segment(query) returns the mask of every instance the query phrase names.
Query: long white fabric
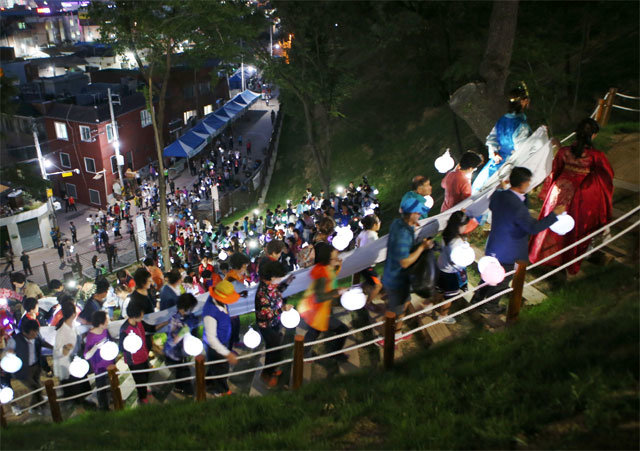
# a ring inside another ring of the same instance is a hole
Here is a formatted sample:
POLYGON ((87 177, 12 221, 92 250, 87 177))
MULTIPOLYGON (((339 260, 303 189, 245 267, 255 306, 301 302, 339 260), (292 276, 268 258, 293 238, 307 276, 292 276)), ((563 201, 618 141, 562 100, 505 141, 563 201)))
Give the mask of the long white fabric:
MULTIPOLYGON (((434 236, 445 227, 450 215, 454 212, 464 208, 468 216, 478 217, 488 210, 490 197, 500 185, 501 181, 508 177, 513 167, 520 166, 530 169, 533 174, 530 190, 541 184, 551 171, 553 159, 553 153, 546 127, 540 127, 514 152, 497 173, 488 179, 482 190, 461 202, 452 208, 435 216, 424 219, 416 229, 416 235, 418 239, 434 236)), ((340 278, 348 277, 386 259, 387 234, 376 241, 364 247, 340 254, 343 262, 340 278)), ((304 291, 310 284, 310 267, 293 272, 294 279, 284 293, 285 297, 304 291)), ((231 305, 228 312, 233 316, 253 312, 256 286, 247 288, 248 296, 231 305)), ((145 315, 145 322, 154 325, 167 321, 176 310, 173 308, 145 315)), ((54 343, 55 331, 53 327, 41 327, 41 334, 48 343, 54 343)), ((108 330, 112 337, 117 337, 123 320, 111 322, 108 330)), ((194 313, 199 315, 209 294, 197 295, 199 301, 194 313)), ((79 325, 78 333, 84 333, 87 328, 79 325)))

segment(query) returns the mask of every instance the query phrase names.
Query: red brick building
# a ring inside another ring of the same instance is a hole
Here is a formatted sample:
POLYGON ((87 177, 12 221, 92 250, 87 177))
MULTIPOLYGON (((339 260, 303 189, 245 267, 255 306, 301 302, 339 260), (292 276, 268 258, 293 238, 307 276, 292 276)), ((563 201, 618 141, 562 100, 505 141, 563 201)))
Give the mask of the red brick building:
MULTIPOLYGON (((47 171, 70 170, 79 169, 80 173, 70 177, 52 176, 55 194, 62 197, 66 193, 73 196, 81 203, 96 207, 106 207, 108 201, 114 197, 114 183, 119 194, 118 168, 115 153, 115 136, 111 122, 108 102, 103 100, 100 104, 86 106, 54 102, 46 105, 44 117, 50 152, 45 158, 54 164, 47 171), (106 193, 104 178, 93 179, 106 171, 106 193)), ((120 104, 114 104, 114 113, 118 127, 120 152, 124 159, 123 177, 127 169, 136 171, 157 160, 151 118, 147 110, 144 95, 140 93, 120 97, 120 104)))

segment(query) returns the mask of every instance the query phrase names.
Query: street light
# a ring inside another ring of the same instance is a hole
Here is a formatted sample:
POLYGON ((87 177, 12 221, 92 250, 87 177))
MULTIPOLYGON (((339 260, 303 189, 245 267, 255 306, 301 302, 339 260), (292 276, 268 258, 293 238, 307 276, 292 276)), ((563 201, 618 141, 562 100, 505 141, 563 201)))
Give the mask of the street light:
POLYGON ((106 168, 102 170, 97 172, 93 177, 94 180, 99 180, 100 178, 104 178, 105 200, 105 208, 107 205, 107 200, 108 194, 107 185, 106 172, 106 168))

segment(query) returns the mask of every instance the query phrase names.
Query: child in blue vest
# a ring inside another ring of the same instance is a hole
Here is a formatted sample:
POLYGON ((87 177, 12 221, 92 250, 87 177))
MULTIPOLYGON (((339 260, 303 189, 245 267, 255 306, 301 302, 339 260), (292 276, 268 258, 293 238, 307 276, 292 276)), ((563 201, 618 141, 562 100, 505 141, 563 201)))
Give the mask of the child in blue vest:
MULTIPOLYGON (((227 361, 209 366, 208 376, 222 375, 228 373, 230 365, 234 365, 238 362, 235 354, 230 351, 232 331, 231 319, 229 315, 228 306, 238 300, 240 296, 235 290, 231 282, 224 280, 208 290, 210 294, 204 306, 203 311, 204 334, 203 335, 208 361, 225 360, 227 361)), ((210 386, 216 396, 231 394, 227 382, 227 377, 214 379, 209 381, 210 386)))

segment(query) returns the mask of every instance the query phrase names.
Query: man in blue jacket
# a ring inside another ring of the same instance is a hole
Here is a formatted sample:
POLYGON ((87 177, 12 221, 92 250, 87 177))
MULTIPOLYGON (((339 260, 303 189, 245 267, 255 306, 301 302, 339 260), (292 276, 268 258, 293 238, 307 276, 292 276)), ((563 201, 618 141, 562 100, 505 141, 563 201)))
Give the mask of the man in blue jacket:
MULTIPOLYGON (((485 255, 496 257, 507 273, 514 269, 517 260, 528 260, 528 246, 530 235, 539 233, 555 223, 558 215, 565 211, 565 206, 560 206, 543 219, 539 220, 532 218, 526 203, 526 193, 530 185, 532 174, 529 169, 522 167, 515 167, 509 177, 510 189, 497 191, 491 196, 489 208, 492 213, 491 231, 486 246, 485 255)), ((499 284, 495 286, 486 285, 475 292, 471 303, 477 303, 500 292, 507 288, 511 278, 507 277, 499 284)), ((499 305, 499 297, 482 306, 479 312, 487 314, 498 314, 504 312, 504 307, 499 305)))

